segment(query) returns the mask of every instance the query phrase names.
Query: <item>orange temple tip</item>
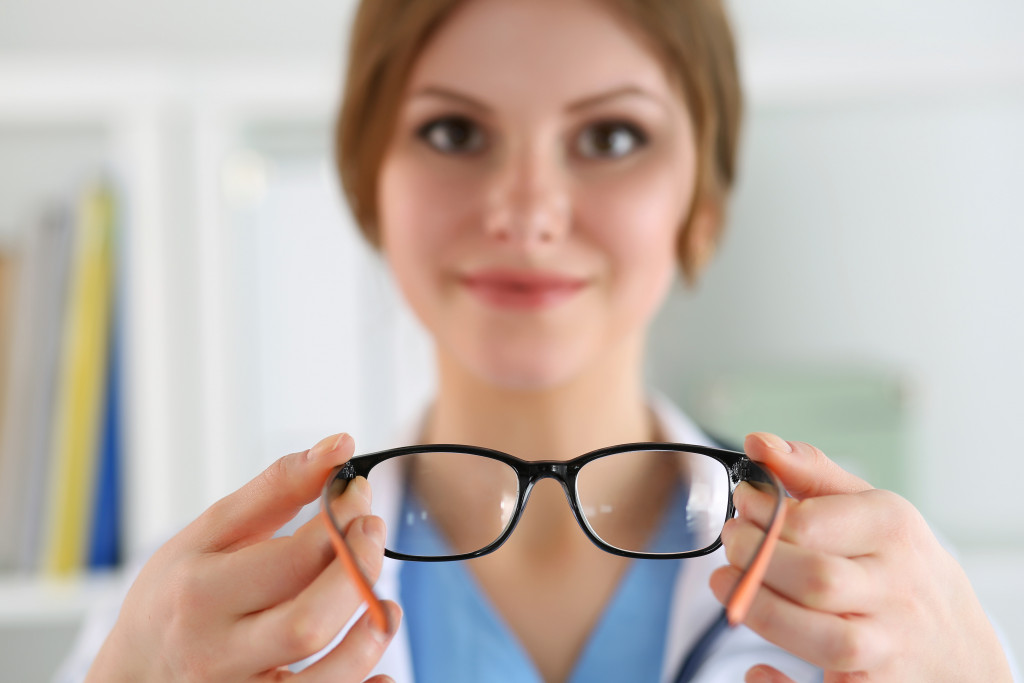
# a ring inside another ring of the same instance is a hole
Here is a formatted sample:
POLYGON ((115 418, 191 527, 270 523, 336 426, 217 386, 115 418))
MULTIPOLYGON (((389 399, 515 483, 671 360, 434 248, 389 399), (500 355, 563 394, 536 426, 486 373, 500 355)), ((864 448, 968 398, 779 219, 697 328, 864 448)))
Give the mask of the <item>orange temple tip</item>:
POLYGON ((735 626, 743 622, 746 617, 766 571, 785 520, 786 505, 780 505, 763 542, 754 560, 739 581, 727 603, 726 610, 726 616, 730 626, 735 626))
POLYGON ((327 528, 337 557, 357 588, 367 607, 373 626, 383 633, 391 633, 387 612, 379 598, 375 594, 369 582, 357 565, 346 542, 338 531, 327 513, 326 508, 321 508, 321 514, 327 528))

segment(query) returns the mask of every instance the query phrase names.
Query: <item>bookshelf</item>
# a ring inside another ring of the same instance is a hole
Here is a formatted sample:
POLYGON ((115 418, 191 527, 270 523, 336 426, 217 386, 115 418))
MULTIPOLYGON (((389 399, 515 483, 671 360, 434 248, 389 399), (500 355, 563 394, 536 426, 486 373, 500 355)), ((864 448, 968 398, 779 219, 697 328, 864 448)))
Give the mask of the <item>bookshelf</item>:
MULTIPOLYGON (((130 562, 146 556, 156 543, 284 453, 305 448, 337 425, 362 435, 362 446, 386 439, 402 416, 415 412, 429 384, 416 360, 426 352, 421 334, 406 313, 399 311, 380 266, 355 235, 327 164, 329 129, 338 86, 336 69, 321 62, 188 64, 161 62, 0 60, 0 181, 0 230, 0 245, 13 244, 48 197, 70 198, 97 172, 115 180, 121 211, 124 313, 124 432, 123 553, 130 562), (341 298, 339 315, 311 339, 275 331, 274 320, 286 315, 288 324, 306 328, 341 298), (301 363, 303 348, 318 344, 318 359, 334 353, 339 361, 329 369, 301 363), (351 334, 345 315, 374 327, 373 339, 351 334), (290 226, 288 213, 299 199, 315 208, 290 226), (268 388, 306 392, 309 409, 268 388), (292 364, 288 373, 266 362, 268 354, 285 354, 292 364), (362 394, 384 409, 371 413, 357 397, 362 394), (307 303, 288 307, 283 288, 307 303), (357 353, 371 358, 357 365, 357 353)), ((59 580, 17 572, 0 573, 0 635, 24 627, 68 631, 97 597, 118 588, 118 573, 78 574, 59 580)))
MULTIPOLYGON (((225 67, 215 71, 178 65, 39 61, 0 62, 0 180, 0 242, 11 247, 49 198, 71 199, 98 173, 115 180, 123 230, 125 352, 125 423, 124 552, 135 558, 160 535, 180 525, 251 469, 250 464, 205 457, 209 453, 230 451, 223 444, 234 437, 225 408, 235 396, 227 391, 230 350, 223 346, 226 301, 217 295, 225 288, 222 212, 218 195, 221 160, 234 142, 232 126, 278 114, 285 104, 291 117, 328 120, 332 90, 309 69, 225 67), (177 338, 191 339, 200 370, 184 380, 174 377, 177 338), (187 393, 201 396, 204 407, 189 416, 173 406, 187 393), (193 274, 197 286, 182 290, 181 284, 193 274), (183 326, 193 334, 178 335, 183 326), (191 215, 196 228, 185 225, 191 215), (195 414, 209 418, 200 424, 195 414)), ((0 624, 21 622, 31 613, 38 620, 66 621, 76 619, 97 589, 92 576, 73 577, 54 591, 52 582, 30 575, 0 576, 0 624)))
MULTIPOLYGON (((32 205, 53 198, 71 198, 98 173, 115 179, 119 194, 126 199, 119 210, 125 224, 133 226, 123 242, 126 286, 124 290, 125 314, 133 322, 129 331, 133 370, 133 405, 129 408, 130 438, 150 440, 166 428, 160 414, 160 398, 167 384, 160 370, 163 287, 159 213, 155 208, 162 182, 156 81, 142 69, 99 69, 77 64, 0 64, 0 82, 7 96, 0 103, 0 128, 9 139, 44 152, 44 159, 30 158, 27 148, 18 170, 24 180, 11 189, 11 213, 5 216, 7 225, 23 227, 32 219, 32 205), (41 182, 53 176, 57 181, 41 182)), ((8 165, 13 160, 8 156, 1 164, 6 174, 17 175, 8 165)), ((157 447, 153 454, 153 462, 163 457, 157 447)))

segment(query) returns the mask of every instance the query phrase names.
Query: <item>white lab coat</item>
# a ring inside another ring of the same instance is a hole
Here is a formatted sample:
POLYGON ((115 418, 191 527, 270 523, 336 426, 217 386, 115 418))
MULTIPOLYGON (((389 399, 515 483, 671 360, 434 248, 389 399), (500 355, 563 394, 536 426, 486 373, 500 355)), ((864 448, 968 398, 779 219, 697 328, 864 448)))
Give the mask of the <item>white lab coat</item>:
MULTIPOLYGON (((684 561, 676 580, 661 678, 665 682, 671 681, 694 644, 722 609, 708 587, 709 576, 715 568, 727 564, 723 549, 709 555, 684 561)), ((799 683, 823 680, 821 671, 764 640, 754 632, 741 626, 725 633, 717 642, 710 656, 694 680, 699 683, 733 683, 743 680, 746 670, 758 663, 772 664, 799 683)), ((83 680, 91 662, 116 619, 123 592, 117 599, 98 606, 88 620, 71 655, 55 679, 61 683, 83 680)), ((665 397, 655 394, 650 397, 650 404, 660 424, 661 432, 668 441, 703 445, 716 444, 665 397)), ((374 673, 387 673, 399 683, 412 682, 408 637, 403 623, 374 673)), ((399 594, 398 577, 400 562, 385 558, 381 575, 375 588, 381 597, 396 600, 399 594)), ((317 504, 310 504, 288 528, 294 528, 318 512, 317 504)), ((298 665, 300 669, 318 659, 342 638, 344 630, 331 645, 298 665)), ((403 443, 411 443, 419 431, 410 431, 403 443)), ((1015 680, 1020 679, 1014 670, 1015 680)))

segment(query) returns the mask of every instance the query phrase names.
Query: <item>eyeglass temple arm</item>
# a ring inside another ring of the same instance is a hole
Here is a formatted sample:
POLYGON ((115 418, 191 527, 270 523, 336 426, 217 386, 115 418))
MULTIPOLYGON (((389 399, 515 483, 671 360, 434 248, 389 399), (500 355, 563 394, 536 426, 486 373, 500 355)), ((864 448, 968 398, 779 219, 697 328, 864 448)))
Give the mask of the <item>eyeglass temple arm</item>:
POLYGON ((773 518, 753 560, 735 587, 726 604, 726 615, 730 626, 736 626, 745 619, 766 571, 784 523, 786 510, 784 489, 776 476, 770 472, 770 477, 778 492, 778 496, 773 518))
POLYGON ((321 509, 321 515, 326 527, 337 557, 355 585, 361 596, 366 603, 370 618, 381 632, 389 633, 387 613, 380 600, 374 592, 368 580, 358 566, 345 540, 339 531, 325 504, 321 509))

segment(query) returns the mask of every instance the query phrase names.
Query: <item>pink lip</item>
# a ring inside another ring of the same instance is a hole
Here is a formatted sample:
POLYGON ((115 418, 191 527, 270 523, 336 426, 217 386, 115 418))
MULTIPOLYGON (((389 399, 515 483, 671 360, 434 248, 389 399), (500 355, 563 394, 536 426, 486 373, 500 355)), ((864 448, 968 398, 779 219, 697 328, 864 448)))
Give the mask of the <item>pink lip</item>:
POLYGON ((584 287, 586 283, 583 279, 545 272, 518 270, 501 270, 495 269, 478 271, 461 277, 460 280, 463 285, 486 304, 499 308, 527 310, 548 308, 569 299, 584 287))

